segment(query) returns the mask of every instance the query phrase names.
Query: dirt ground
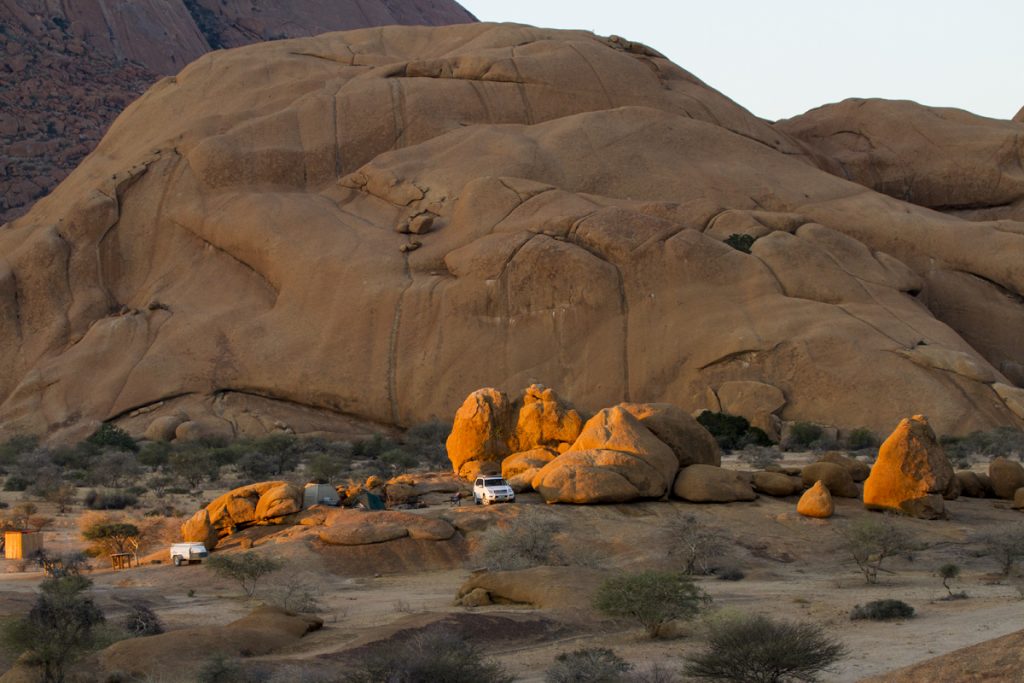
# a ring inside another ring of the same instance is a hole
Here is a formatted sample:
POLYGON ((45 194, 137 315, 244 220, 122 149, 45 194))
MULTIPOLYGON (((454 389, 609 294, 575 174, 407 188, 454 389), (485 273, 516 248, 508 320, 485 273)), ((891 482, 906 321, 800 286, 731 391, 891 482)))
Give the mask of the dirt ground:
MULTIPOLYGON (((854 682, 1022 629, 1023 601, 1014 581, 999 581, 996 561, 981 555, 975 536, 1024 524, 1024 516, 1002 501, 962 498, 948 503, 949 520, 896 520, 926 547, 909 557, 892 558, 877 585, 866 585, 854 564, 839 548, 838 527, 867 514, 858 500, 836 499, 836 515, 828 520, 806 520, 795 513, 796 497, 780 499, 762 496, 754 502, 717 505, 659 502, 597 506, 545 506, 536 495, 523 495, 515 505, 426 509, 420 514, 478 520, 474 528, 521 515, 535 515, 554 520, 560 529, 555 538, 568 558, 612 571, 675 567, 678 562, 667 554, 664 524, 675 514, 691 514, 729 539, 730 555, 716 563, 741 569, 746 577, 736 582, 701 576, 697 582, 713 599, 704 616, 686 627, 682 638, 649 641, 640 627, 606 619, 582 604, 570 612, 509 605, 468 608, 453 605, 454 595, 476 564, 472 552, 478 531, 458 540, 453 553, 423 550, 431 541, 356 547, 325 546, 312 535, 268 526, 241 533, 287 562, 289 568, 267 579, 262 592, 297 579, 316 586, 324 628, 261 660, 327 675, 375 642, 399 639, 437 621, 471 635, 523 682, 540 682, 557 653, 582 647, 607 646, 640 668, 655 662, 678 671, 686 655, 700 648, 703 622, 729 613, 758 614, 812 621, 842 641, 851 653, 824 679, 838 683, 854 682), (853 606, 882 598, 898 598, 913 605, 916 617, 898 622, 850 621, 853 606), (952 587, 969 598, 950 602, 935 570, 947 561, 958 564, 964 572, 952 587), (421 554, 434 552, 429 562, 417 563, 421 554)), ((198 625, 224 624, 247 614, 253 606, 235 585, 218 578, 201 565, 176 568, 165 563, 116 572, 102 568, 91 572, 97 599, 112 621, 134 600, 151 605, 169 630, 198 625)), ((0 614, 15 615, 29 609, 40 573, 0 572, 0 614)), ((58 516, 45 541, 50 550, 78 549, 75 514, 58 516)), ((0 667, 10 666, 10 655, 0 659, 0 667)), ((224 545, 228 553, 238 539, 224 545)))

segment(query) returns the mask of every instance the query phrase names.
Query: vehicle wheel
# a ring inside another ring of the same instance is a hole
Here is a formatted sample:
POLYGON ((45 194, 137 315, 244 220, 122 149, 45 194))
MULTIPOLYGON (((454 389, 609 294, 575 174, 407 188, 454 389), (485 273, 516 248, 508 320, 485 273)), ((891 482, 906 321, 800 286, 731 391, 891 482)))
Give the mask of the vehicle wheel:
POLYGON ((177 566, 181 566, 182 562, 182 557, 178 556, 174 556, 172 561, 173 561, 174 566, 179 567, 177 566))
POLYGON ((489 506, 491 504, 491 500, 489 499, 483 499, 483 503, 485 506, 489 506))

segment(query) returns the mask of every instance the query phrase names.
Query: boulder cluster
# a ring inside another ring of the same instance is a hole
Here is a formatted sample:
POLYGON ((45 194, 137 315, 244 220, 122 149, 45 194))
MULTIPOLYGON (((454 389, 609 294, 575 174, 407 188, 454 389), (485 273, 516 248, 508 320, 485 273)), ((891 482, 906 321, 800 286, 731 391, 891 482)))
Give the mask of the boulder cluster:
POLYGON ((242 529, 252 526, 280 524, 286 517, 302 510, 303 494, 300 488, 283 481, 270 481, 237 488, 222 495, 197 512, 182 525, 182 540, 190 542, 203 542, 209 550, 213 550, 221 538, 242 529))

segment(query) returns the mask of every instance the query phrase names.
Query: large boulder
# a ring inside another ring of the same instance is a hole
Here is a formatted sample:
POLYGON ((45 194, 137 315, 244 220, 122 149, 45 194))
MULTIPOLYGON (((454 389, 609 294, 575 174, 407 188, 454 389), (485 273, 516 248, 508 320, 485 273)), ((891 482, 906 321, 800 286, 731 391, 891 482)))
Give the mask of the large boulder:
POLYGON ((510 484, 517 493, 531 489, 533 479, 540 470, 555 458, 559 454, 549 448, 542 447, 519 453, 514 454, 504 459, 501 466, 501 474, 510 484))
POLYGON ((801 476, 804 486, 810 487, 817 482, 822 482, 834 496, 847 498, 856 498, 860 497, 860 491, 848 469, 833 462, 816 462, 801 469, 801 476))
POLYGON ((560 399, 552 389, 535 384, 525 389, 520 400, 521 404, 516 421, 513 447, 518 451, 528 451, 539 447, 556 448, 561 444, 572 444, 580 434, 583 424, 580 414, 560 399))
POLYGON ((959 470, 955 474, 960 486, 960 491, 962 496, 974 498, 984 498, 988 496, 988 490, 977 473, 967 470, 959 470))
POLYGON ((692 465, 680 470, 673 487, 673 492, 676 497, 689 502, 702 503, 724 503, 755 500, 757 496, 749 482, 737 472, 707 465, 692 465))
POLYGON ((202 542, 209 552, 214 550, 219 540, 219 534, 211 521, 208 509, 204 508, 199 510, 190 518, 182 524, 181 531, 182 542, 202 542))
POLYGON ((826 518, 831 517, 834 513, 834 502, 828 488, 823 482, 819 480, 813 486, 803 493, 797 505, 797 513, 803 516, 815 518, 826 518))
POLYGON ((991 489, 997 498, 1012 500, 1017 490, 1024 486, 1024 468, 1020 463, 1008 460, 1003 457, 997 457, 990 462, 988 475, 991 483, 991 489))
POLYGON ((270 481, 250 485, 234 489, 220 496, 207 505, 205 509, 210 523, 220 536, 223 536, 249 526, 283 523, 283 518, 301 510, 303 493, 297 486, 281 481, 270 481))
POLYGON ((457 475, 470 479, 480 471, 478 465, 473 473, 463 474, 462 470, 470 463, 499 463, 510 453, 508 440, 512 430, 513 406, 507 395, 493 388, 483 388, 470 393, 455 414, 452 430, 446 442, 448 456, 457 475))
POLYGON ((599 412, 585 424, 578 438, 570 449, 547 464, 535 476, 531 484, 548 502, 583 503, 622 502, 640 498, 659 498, 667 494, 678 469, 678 458, 667 445, 656 437, 624 408, 617 406, 599 412))
POLYGON ((951 464, 937 440, 934 432, 923 415, 903 419, 882 445, 870 475, 864 483, 864 504, 869 509, 897 511, 924 518, 935 518, 944 515, 943 495, 955 496, 958 489, 958 483, 951 464))
POLYGON ((784 497, 792 495, 802 490, 802 481, 795 477, 790 476, 781 472, 759 471, 752 474, 752 483, 755 490, 760 493, 778 497, 784 497))
POLYGON ((653 434, 670 447, 677 457, 680 468, 695 464, 702 464, 716 466, 721 465, 721 450, 715 438, 692 416, 688 414, 676 405, 664 403, 622 403, 621 407, 638 419, 653 434))
POLYGON ((715 391, 722 412, 747 418, 752 426, 760 428, 774 440, 778 441, 781 436, 779 428, 781 421, 776 415, 786 404, 785 394, 777 387, 760 381, 741 380, 724 382, 715 391))
MULTIPOLYGON (((526 605, 544 609, 589 610, 592 604, 594 595, 601 584, 607 577, 607 573, 596 569, 581 567, 540 566, 519 570, 495 571, 480 571, 471 575, 458 590, 456 598, 463 605, 466 597, 479 590, 487 591, 490 603, 526 605)), ((482 596, 476 593, 477 599, 482 596)))
POLYGON ((865 463, 838 452, 830 451, 820 458, 819 462, 830 462, 841 466, 849 472, 854 482, 859 483, 865 481, 870 474, 871 467, 865 463))

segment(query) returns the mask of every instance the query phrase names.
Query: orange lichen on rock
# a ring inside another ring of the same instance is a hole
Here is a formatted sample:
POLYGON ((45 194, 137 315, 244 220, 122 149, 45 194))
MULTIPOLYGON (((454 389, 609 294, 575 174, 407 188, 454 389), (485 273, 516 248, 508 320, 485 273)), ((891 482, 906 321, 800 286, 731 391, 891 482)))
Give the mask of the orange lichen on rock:
POLYGON ((904 418, 880 448, 878 459, 864 485, 864 504, 868 509, 898 511, 913 516, 925 518, 936 518, 944 515, 943 496, 955 497, 958 490, 958 483, 952 467, 925 416, 904 418))

